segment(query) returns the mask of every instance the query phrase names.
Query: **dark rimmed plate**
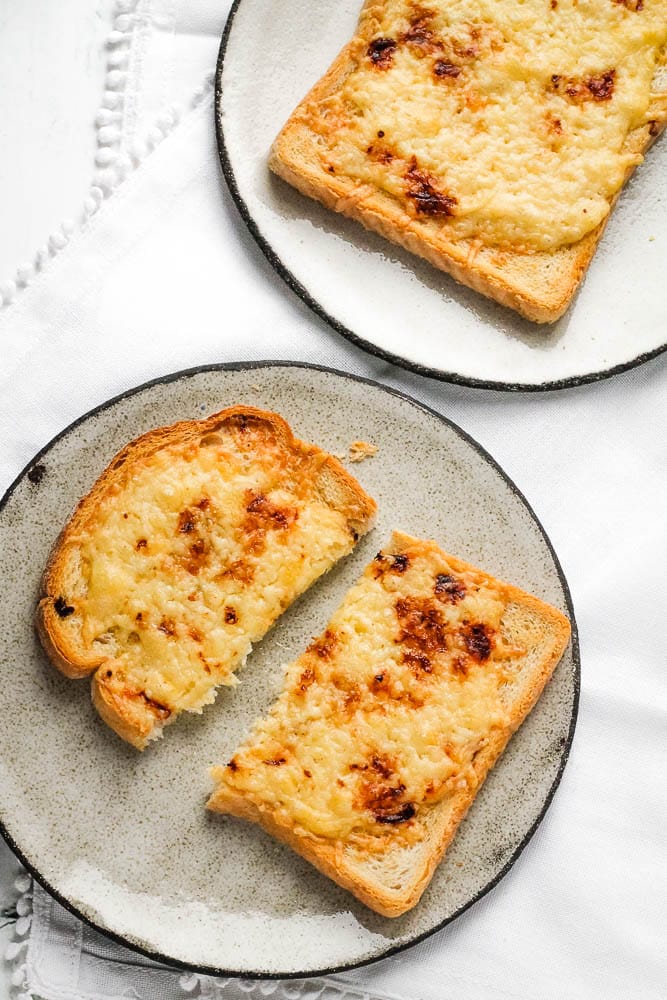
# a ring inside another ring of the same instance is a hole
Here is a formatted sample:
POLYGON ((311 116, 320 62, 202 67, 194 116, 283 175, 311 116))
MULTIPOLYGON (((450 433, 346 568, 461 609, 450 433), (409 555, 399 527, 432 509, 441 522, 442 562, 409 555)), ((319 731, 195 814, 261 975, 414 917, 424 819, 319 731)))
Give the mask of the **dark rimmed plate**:
POLYGON ((662 181, 667 165, 667 143, 659 141, 622 194, 575 304, 559 322, 544 327, 533 323, 463 287, 428 264, 305 197, 268 173, 267 158, 271 143, 291 112, 353 34, 362 0, 311 0, 307 5, 268 0, 235 0, 224 32, 218 62, 215 112, 219 151, 225 177, 246 224, 266 256, 290 287, 336 330, 366 350, 417 372, 469 386, 507 390, 557 389, 604 379, 644 362, 666 350, 667 307, 662 293, 664 262, 667 257, 667 198, 662 181))
POLYGON ((4 583, 0 620, 0 819, 5 837, 41 883, 67 907, 108 935, 152 957, 207 973, 251 977, 302 977, 364 964, 413 944, 447 923, 487 892, 506 873, 536 829, 559 782, 573 736, 579 688, 579 664, 575 623, 567 585, 547 536, 520 492, 484 450, 448 420, 405 396, 371 382, 322 368, 273 362, 208 367, 165 377, 114 399, 86 415, 55 438, 17 479, 0 505, 0 567, 4 583), (369 558, 394 527, 436 538, 445 548, 543 597, 570 615, 575 637, 537 706, 487 780, 421 903, 411 913, 392 921, 372 913, 285 848, 250 825, 205 813, 210 765, 226 760, 252 721, 273 699, 280 677, 280 665, 295 656, 321 627, 369 558), (378 446, 378 455, 353 469, 379 503, 379 526, 344 563, 311 589, 283 618, 251 656, 238 689, 226 689, 203 715, 180 719, 161 742, 140 755, 103 726, 90 706, 88 683, 65 680, 45 659, 33 630, 33 612, 48 551, 72 509, 123 443, 154 426, 211 412, 235 402, 278 410, 299 435, 341 453, 359 436, 378 446))

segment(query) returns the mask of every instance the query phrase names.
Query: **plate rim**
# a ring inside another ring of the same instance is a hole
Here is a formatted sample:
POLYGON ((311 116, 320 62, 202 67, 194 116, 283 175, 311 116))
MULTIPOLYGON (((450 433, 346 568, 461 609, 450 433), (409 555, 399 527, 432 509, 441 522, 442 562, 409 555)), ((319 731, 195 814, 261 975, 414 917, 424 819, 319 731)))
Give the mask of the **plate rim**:
POLYGON ((161 375, 125 390, 93 407, 60 430, 27 462, 0 499, 0 515, 31 469, 63 438, 80 425, 118 403, 160 385, 165 386, 206 372, 241 371, 270 368, 284 368, 312 370, 371 386, 405 401, 444 423, 475 450, 500 477, 524 506, 547 546, 559 579, 571 625, 571 643, 573 674, 573 693, 572 712, 566 741, 562 749, 558 769, 537 817, 498 873, 478 892, 451 915, 407 942, 391 947, 375 957, 306 972, 263 972, 231 970, 184 961, 134 943, 119 933, 105 927, 83 913, 44 877, 25 854, 9 832, 0 811, 0 835, 36 882, 65 909, 94 930, 116 943, 152 960, 177 969, 202 975, 251 981, 270 980, 303 980, 332 975, 368 966, 413 947, 440 931, 494 889, 510 870, 533 837, 545 816, 560 784, 572 747, 578 716, 581 686, 581 664, 578 628, 570 589, 558 556, 544 527, 521 490, 488 451, 474 438, 448 417, 403 391, 369 378, 331 367, 308 362, 288 360, 251 360, 204 364, 161 375))
POLYGON ((216 64, 213 109, 217 148, 222 171, 232 198, 244 223, 268 262, 298 298, 339 334, 367 353, 409 371, 444 382, 479 389, 518 393, 549 392, 597 383, 638 367, 667 352, 667 340, 662 344, 627 361, 593 372, 537 383, 494 381, 428 367, 381 348, 356 333, 327 311, 290 270, 262 232, 240 191, 227 146, 222 119, 222 104, 224 93, 222 79, 229 40, 233 29, 234 20, 243 0, 233 0, 222 34, 216 64))

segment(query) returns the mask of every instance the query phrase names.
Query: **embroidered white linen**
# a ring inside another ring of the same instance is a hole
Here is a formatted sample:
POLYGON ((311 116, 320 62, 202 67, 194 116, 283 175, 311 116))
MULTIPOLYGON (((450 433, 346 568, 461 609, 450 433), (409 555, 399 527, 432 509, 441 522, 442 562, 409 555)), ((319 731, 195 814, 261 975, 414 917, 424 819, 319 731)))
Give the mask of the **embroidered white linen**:
MULTIPOLYGON (((38 233, 43 242, 12 271, 0 273, 0 309, 9 305, 67 243, 71 235, 99 206, 180 120, 181 115, 201 97, 207 80, 212 78, 223 26, 231 3, 227 0, 107 0, 110 21, 104 52, 100 55, 104 62, 103 86, 95 121, 95 148, 89 189, 81 192, 80 209, 49 233, 38 233)), ((84 27, 75 20, 78 32, 84 27)))
MULTIPOLYGON (((513 396, 455 388, 410 375, 359 352, 317 320, 282 284, 257 250, 230 201, 216 161, 210 92, 32 283, 0 317, 3 365, 0 375, 0 488, 4 489, 34 452, 67 423, 109 396, 156 375, 201 363, 249 358, 292 358, 332 365, 397 385, 455 419, 489 449, 526 493, 554 542, 571 585, 583 643, 583 687, 579 725, 565 779, 537 835, 500 886, 446 930, 404 954, 331 981, 374 996, 390 995, 412 1000, 531 1000, 659 998, 667 973, 659 926, 664 819, 663 784, 667 701, 660 654, 663 639, 654 613, 663 592, 665 466, 657 429, 665 421, 665 368, 660 360, 600 385, 552 394, 513 396)), ((143 977, 144 960, 127 955, 81 931, 81 949, 63 949, 63 939, 73 940, 72 920, 37 890, 32 929, 23 955, 25 988, 49 1000, 136 995, 152 999, 167 995, 162 973, 143 977)), ((300 997, 296 984, 254 986, 255 994, 300 997)), ((245 985, 216 983, 224 998, 244 996, 245 985)), ((204 995, 213 985, 185 980, 204 995)))

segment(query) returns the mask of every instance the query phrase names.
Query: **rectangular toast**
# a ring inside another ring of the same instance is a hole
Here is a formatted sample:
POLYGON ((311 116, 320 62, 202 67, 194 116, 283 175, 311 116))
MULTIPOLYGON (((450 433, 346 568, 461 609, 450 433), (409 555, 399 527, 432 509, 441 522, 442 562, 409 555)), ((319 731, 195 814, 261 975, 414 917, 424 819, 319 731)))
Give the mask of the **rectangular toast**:
POLYGON ((628 177, 667 122, 667 86, 664 75, 667 34, 667 0, 503 0, 365 0, 355 36, 295 110, 273 144, 269 166, 295 188, 422 257, 466 285, 537 322, 553 322, 567 309, 596 249, 612 207, 628 177))
POLYGON ((559 611, 532 596, 444 553, 435 543, 396 533, 351 589, 326 629, 286 671, 281 696, 225 766, 213 769, 216 786, 207 807, 255 822, 291 847, 378 913, 396 917, 416 905, 481 785, 515 731, 530 712, 566 648, 570 634, 570 623, 559 611))
POLYGON ((122 738, 141 750, 183 711, 197 712, 214 700, 217 686, 236 684, 235 670, 280 615, 303 591, 351 550, 371 525, 377 506, 335 457, 297 439, 280 415, 245 406, 234 406, 208 417, 153 430, 127 445, 113 460, 78 507, 56 543, 45 572, 36 621, 41 641, 52 662, 68 677, 92 676, 92 699, 100 715, 122 738))

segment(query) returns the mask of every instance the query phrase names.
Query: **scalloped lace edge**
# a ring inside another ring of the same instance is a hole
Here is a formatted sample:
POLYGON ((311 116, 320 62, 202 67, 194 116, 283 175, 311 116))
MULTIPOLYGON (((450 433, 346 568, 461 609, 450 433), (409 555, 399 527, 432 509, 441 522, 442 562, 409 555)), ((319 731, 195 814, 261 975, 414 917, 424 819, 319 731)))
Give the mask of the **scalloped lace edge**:
MULTIPOLYGON (((278 980, 248 980, 233 978, 216 979, 194 973, 184 973, 179 976, 178 983, 184 994, 200 1000, 224 1000, 229 988, 250 998, 265 998, 272 997, 276 1000, 401 1000, 393 994, 370 992, 352 985, 337 982, 324 978, 282 981, 278 980)), ((10 979, 14 1000, 34 1000, 29 981, 27 956, 30 932, 33 916, 33 879, 27 871, 23 870, 15 877, 13 885, 16 892, 15 910, 18 916, 14 926, 14 938, 6 948, 4 957, 12 968, 10 979)))
POLYGON ((11 965, 10 981, 15 1000, 33 1000, 27 989, 27 967, 26 963, 29 934, 32 920, 32 879, 27 872, 22 871, 14 878, 13 887, 16 893, 15 909, 17 917, 14 927, 14 934, 13 939, 6 948, 4 958, 11 965))
POLYGON ((142 0, 116 0, 112 16, 112 27, 106 38, 107 62, 102 101, 95 119, 96 141, 93 177, 79 213, 74 219, 67 217, 38 249, 31 260, 19 265, 13 276, 0 284, 0 310, 10 305, 17 297, 49 264, 69 242, 73 234, 80 230, 130 174, 151 154, 172 131, 186 112, 198 106, 213 84, 214 72, 209 72, 187 102, 167 106, 148 130, 144 138, 132 140, 127 150, 123 148, 123 112, 128 74, 127 68, 135 32, 143 20, 140 10, 142 0))

